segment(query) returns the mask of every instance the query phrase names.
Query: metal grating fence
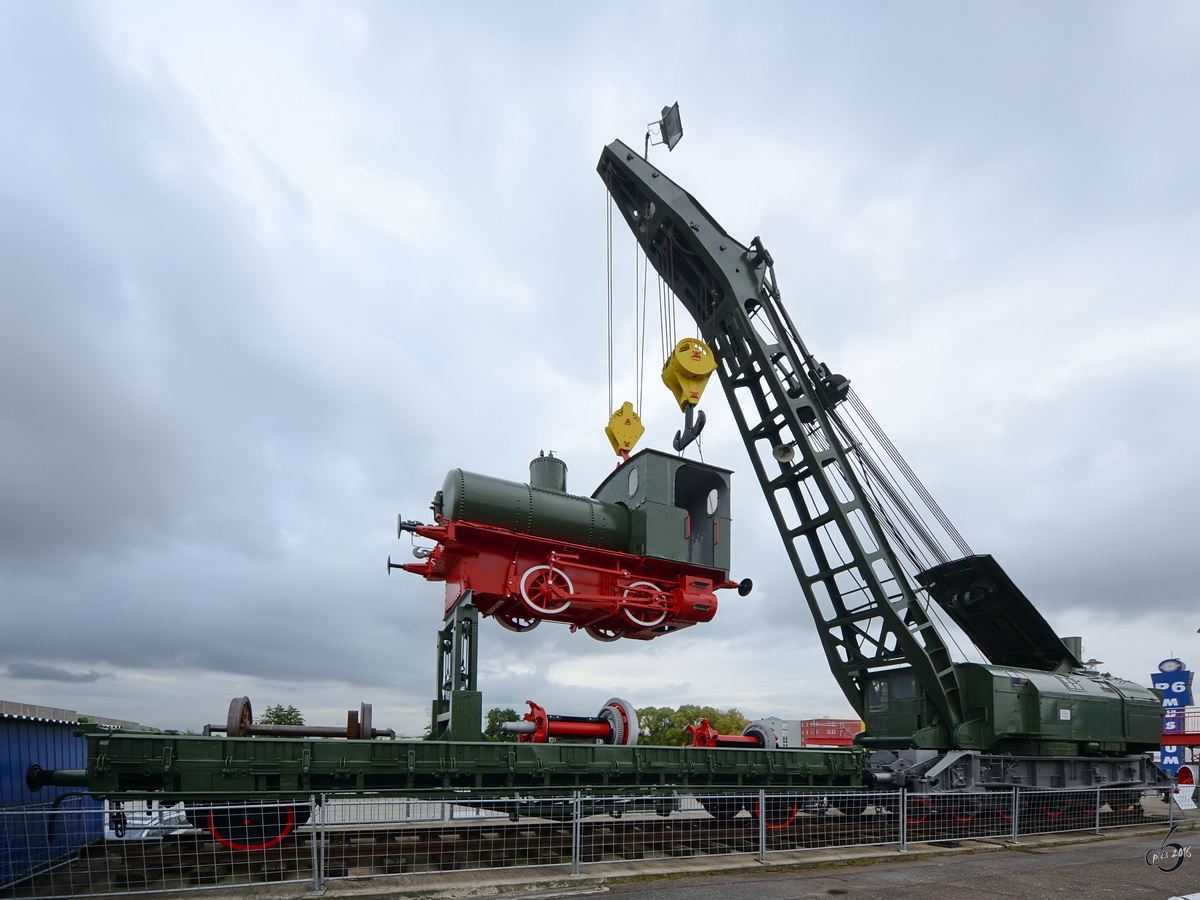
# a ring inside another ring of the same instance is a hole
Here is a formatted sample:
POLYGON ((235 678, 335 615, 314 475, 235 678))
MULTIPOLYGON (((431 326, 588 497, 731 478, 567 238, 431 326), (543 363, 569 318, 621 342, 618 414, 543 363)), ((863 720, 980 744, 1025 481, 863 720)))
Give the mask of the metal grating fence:
MULTIPOLYGON (((42 881, 53 877, 66 864, 103 838, 103 812, 99 803, 79 793, 71 793, 57 798, 54 802, 23 807, 18 810, 0 810, 0 897, 9 890, 8 886, 39 876, 42 881)), ((50 887, 48 896, 55 895, 55 889, 50 887)))
POLYGON ((552 866, 576 873, 591 864, 751 853, 764 863, 775 853, 818 848, 953 842, 971 839, 1020 841, 1022 836, 1171 821, 1181 812, 1158 791, 1098 788, 1075 791, 1014 790, 926 795, 898 791, 819 793, 672 794, 595 796, 590 794, 545 798, 428 800, 321 796, 292 804, 183 805, 133 804, 83 805, 0 810, 0 900, 197 890, 282 882, 304 882, 317 891, 332 879, 366 879, 400 874, 552 866))

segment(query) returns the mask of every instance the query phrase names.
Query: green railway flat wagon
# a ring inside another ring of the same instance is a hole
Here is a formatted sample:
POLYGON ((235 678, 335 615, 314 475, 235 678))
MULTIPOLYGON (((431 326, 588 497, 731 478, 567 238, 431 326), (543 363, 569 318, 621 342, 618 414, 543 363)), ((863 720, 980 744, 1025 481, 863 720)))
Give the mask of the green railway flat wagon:
POLYGON ((258 801, 293 799, 319 793, 384 793, 409 796, 452 797, 467 793, 477 797, 554 794, 577 790, 630 791, 693 789, 708 792, 766 788, 791 791, 859 787, 862 783, 862 753, 858 750, 781 750, 607 745, 601 744, 298 739, 294 738, 235 738, 112 732, 85 726, 88 749, 87 770, 37 770, 29 776, 43 784, 78 785, 111 799, 150 798, 165 801, 219 802, 251 795, 258 801))

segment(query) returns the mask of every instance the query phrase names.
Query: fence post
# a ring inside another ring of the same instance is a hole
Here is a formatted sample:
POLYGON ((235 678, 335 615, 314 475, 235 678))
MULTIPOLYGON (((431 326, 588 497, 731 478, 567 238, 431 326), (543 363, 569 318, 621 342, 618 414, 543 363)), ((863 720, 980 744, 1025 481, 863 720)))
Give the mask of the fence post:
POLYGON ((1012 835, 1011 842, 1015 844, 1019 842, 1018 838, 1019 832, 1019 812, 1020 808, 1019 791, 1019 787, 1013 786, 1012 815, 1012 835))
POLYGON ((324 893, 325 887, 327 843, 326 838, 326 796, 323 792, 320 796, 320 804, 319 829, 314 823, 313 834, 314 851, 316 855, 316 865, 314 871, 314 878, 315 882, 314 893, 324 893))
POLYGON ((320 872, 318 859, 319 855, 318 821, 317 820, 319 808, 316 803, 316 795, 310 795, 309 802, 310 811, 309 820, 312 837, 310 843, 312 874, 312 894, 321 894, 320 872))
POLYGON ((1098 836, 1100 833, 1100 809, 1102 800, 1100 787, 1097 785, 1096 792, 1095 819, 1095 831, 1098 836))
POLYGON ((899 793, 899 852, 907 852, 907 794, 906 789, 902 787, 899 793))
POLYGON ((766 826, 765 821, 766 813, 765 790, 760 789, 758 793, 758 828, 759 848, 758 861, 762 864, 766 865, 766 826))
POLYGON ((572 802, 572 834, 571 877, 580 877, 580 864, 581 850, 580 846, 581 830, 581 800, 579 791, 575 791, 572 802))
POLYGON ((1175 806, 1174 799, 1174 788, 1167 790, 1168 820, 1168 825, 1174 825, 1173 816, 1175 806))

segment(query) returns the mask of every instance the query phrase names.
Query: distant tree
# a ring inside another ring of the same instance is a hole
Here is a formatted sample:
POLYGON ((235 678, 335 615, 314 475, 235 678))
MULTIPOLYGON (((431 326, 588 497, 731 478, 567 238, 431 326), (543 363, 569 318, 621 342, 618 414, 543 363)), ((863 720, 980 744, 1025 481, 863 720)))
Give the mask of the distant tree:
POLYGON ((281 705, 276 705, 267 708, 260 718, 260 724, 283 725, 301 725, 305 724, 304 718, 299 710, 290 705, 285 708, 281 705))
POLYGON ((749 722, 736 708, 722 711, 710 706, 683 705, 677 709, 667 707, 638 709, 637 713, 642 734, 640 741, 651 745, 668 746, 680 746, 690 743, 690 738, 685 729, 688 724, 698 724, 701 718, 707 719, 712 728, 722 734, 740 735, 749 722))
POLYGON ((494 708, 488 711, 486 717, 486 725, 484 735, 487 740, 494 741, 517 741, 517 734, 501 731, 501 723, 519 721, 520 717, 513 709, 509 708, 502 709, 494 708))

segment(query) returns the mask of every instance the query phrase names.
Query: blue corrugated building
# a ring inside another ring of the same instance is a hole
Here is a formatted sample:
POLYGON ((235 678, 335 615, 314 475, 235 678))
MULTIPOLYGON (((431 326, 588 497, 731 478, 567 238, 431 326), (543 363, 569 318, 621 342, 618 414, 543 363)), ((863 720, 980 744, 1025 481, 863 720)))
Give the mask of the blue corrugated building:
MULTIPOLYGON (((100 804, 87 797, 67 797, 79 789, 66 787, 46 787, 34 795, 25 785, 25 770, 34 762, 46 769, 82 769, 86 767, 86 741, 75 734, 79 726, 78 716, 73 711, 0 701, 0 888, 53 866, 56 861, 68 859, 80 847, 103 836, 103 820, 100 804)), ((136 723, 90 718, 100 724, 116 724, 137 727, 136 723)))

